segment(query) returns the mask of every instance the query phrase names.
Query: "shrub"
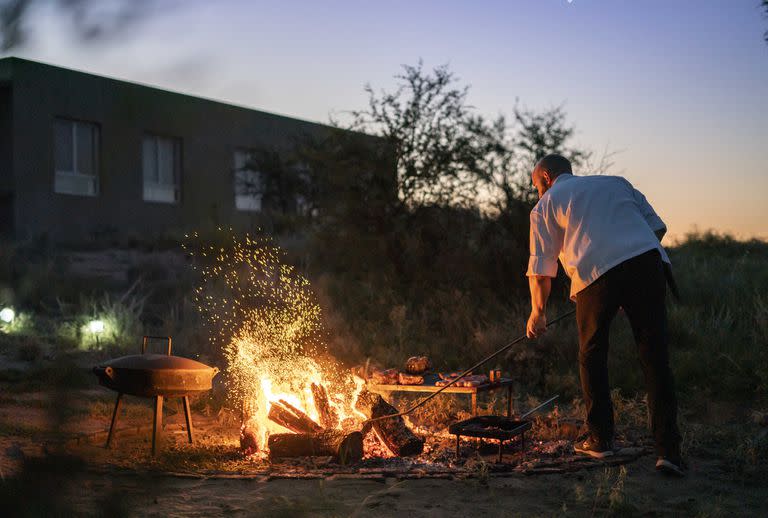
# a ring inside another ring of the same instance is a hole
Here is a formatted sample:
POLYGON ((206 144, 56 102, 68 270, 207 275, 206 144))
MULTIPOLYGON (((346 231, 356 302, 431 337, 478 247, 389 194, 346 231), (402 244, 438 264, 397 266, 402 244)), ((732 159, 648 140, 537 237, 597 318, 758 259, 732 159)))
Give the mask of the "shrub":
POLYGON ((28 335, 34 333, 34 322, 30 314, 26 312, 22 312, 15 315, 15 318, 10 322, 0 322, 0 332, 9 334, 28 335))

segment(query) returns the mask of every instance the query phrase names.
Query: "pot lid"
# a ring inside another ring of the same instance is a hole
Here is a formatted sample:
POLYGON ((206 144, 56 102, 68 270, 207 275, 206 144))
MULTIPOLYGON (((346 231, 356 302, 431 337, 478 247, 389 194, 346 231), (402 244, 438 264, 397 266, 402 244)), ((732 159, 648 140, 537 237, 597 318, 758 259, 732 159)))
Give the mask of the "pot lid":
POLYGON ((103 362, 99 367, 108 367, 125 369, 148 370, 164 370, 168 369, 179 370, 209 370, 213 368, 199 362, 191 359, 178 356, 159 354, 138 354, 121 357, 103 362))

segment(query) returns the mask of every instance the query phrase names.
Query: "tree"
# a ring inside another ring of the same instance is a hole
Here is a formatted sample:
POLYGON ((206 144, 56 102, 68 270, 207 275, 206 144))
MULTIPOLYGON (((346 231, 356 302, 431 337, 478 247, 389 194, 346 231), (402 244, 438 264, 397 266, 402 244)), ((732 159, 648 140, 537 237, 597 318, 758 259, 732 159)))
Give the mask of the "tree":
POLYGON ((485 172, 481 166, 491 144, 492 127, 467 104, 468 87, 459 87, 455 75, 444 64, 427 73, 421 61, 415 66, 403 65, 403 73, 395 76, 399 83, 396 91, 376 93, 369 84, 365 88, 369 98, 367 110, 352 111, 352 123, 346 128, 385 137, 394 153, 398 179, 399 196, 403 204, 409 207, 431 204, 445 205, 458 204, 470 204, 474 201, 485 172))
POLYGON ((492 187, 497 191, 496 204, 502 212, 509 209, 513 203, 522 202, 528 204, 534 203, 537 198, 537 193, 530 180, 530 174, 534 166, 541 158, 550 153, 557 153, 567 157, 576 169, 587 163, 591 156, 591 152, 569 146, 576 129, 567 122, 566 114, 562 106, 538 112, 516 106, 514 110, 514 126, 510 129, 500 127, 496 129, 498 139, 505 144, 498 149, 504 149, 504 153, 491 157, 489 164, 491 171, 489 177, 492 187))
POLYGON ((345 219, 349 224, 367 227, 376 219, 378 224, 391 213, 397 201, 397 184, 393 174, 394 166, 389 146, 379 139, 361 133, 345 131, 336 128, 321 135, 305 136, 297 141, 294 148, 293 160, 311 174, 301 193, 315 212, 322 215, 322 219, 331 225, 338 226, 345 219))
MULTIPOLYGON (((764 15, 768 16, 768 0, 762 0, 762 6, 764 10, 764 15)), ((767 43, 768 43, 768 29, 764 34, 764 38, 767 43)))
MULTIPOLYGON (((99 0, 54 0, 53 3, 64 21, 70 23, 68 27, 81 42, 98 42, 116 37, 152 16, 156 11, 155 0, 117 0, 110 2, 99 0)), ((29 36, 30 14, 35 13, 31 6, 42 3, 40 0, 0 0, 0 52, 12 50, 26 43, 29 36)))
MULTIPOLYGON (((491 120, 478 114, 467 102, 469 87, 459 85, 456 76, 444 65, 427 72, 421 61, 415 66, 403 66, 403 73, 394 77, 400 82, 393 93, 383 92, 377 94, 369 84, 365 88, 369 98, 367 110, 352 111, 352 123, 346 128, 366 132, 383 137, 389 142, 395 156, 400 200, 406 207, 413 209, 430 204, 475 207, 504 212, 521 203, 528 208, 536 199, 536 192, 531 185, 530 173, 537 160, 549 153, 559 153, 568 157, 576 169, 590 164, 592 153, 571 145, 575 130, 568 122, 562 106, 541 112, 515 107, 512 126, 502 114, 491 120)), ((602 168, 608 166, 611 154, 605 154, 599 163, 602 168)))
POLYGON ((298 160, 296 149, 279 149, 267 147, 245 151, 246 157, 241 167, 234 170, 235 187, 239 194, 261 199, 266 209, 273 215, 308 215, 314 210, 316 182, 311 178, 306 164, 298 160))

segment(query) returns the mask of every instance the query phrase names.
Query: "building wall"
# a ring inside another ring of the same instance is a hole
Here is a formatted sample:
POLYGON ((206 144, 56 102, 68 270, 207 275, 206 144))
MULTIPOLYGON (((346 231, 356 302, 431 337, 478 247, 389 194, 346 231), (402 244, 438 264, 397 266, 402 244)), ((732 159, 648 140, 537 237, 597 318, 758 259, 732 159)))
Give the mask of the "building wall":
POLYGON ((45 235, 55 241, 77 242, 90 239, 99 234, 117 238, 134 237, 138 239, 166 235, 179 235, 190 230, 202 230, 222 224, 239 228, 259 225, 260 214, 235 210, 234 203, 233 153, 236 148, 268 148, 289 149, 294 138, 304 134, 320 136, 328 128, 321 125, 27 61, 13 58, 1 62, 11 62, 13 115, 12 120, 15 205, 16 213, 15 234, 21 239, 45 235), (98 196, 92 197, 54 193, 53 121, 57 117, 96 122, 100 127, 100 183, 98 196), (143 201, 142 140, 145 132, 182 138, 181 200, 177 205, 143 201))
POLYGON ((14 210, 13 176, 12 145, 13 140, 11 116, 11 86, 0 84, 0 238, 12 237, 15 219, 14 210))

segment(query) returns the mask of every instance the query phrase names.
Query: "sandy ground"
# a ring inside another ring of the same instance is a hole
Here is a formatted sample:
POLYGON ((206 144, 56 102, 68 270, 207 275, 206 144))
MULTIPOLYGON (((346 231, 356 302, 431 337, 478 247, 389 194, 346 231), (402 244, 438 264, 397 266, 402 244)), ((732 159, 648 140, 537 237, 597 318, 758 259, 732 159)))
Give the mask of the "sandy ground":
POLYGON ((650 455, 623 466, 606 467, 563 474, 538 475, 481 473, 464 480, 401 480, 384 477, 376 481, 343 478, 305 480, 253 478, 230 479, 218 476, 198 477, 209 456, 221 453, 224 470, 249 476, 242 460, 232 454, 236 449, 236 435, 228 437, 207 432, 222 422, 227 430, 236 430, 227 417, 195 414, 195 421, 201 424, 197 447, 185 445, 180 412, 169 404, 163 452, 156 461, 149 456, 149 432, 129 430, 149 421, 150 407, 140 400, 129 403, 120 425, 130 432, 118 436, 114 450, 105 450, 98 435, 108 426, 114 394, 103 390, 84 390, 64 401, 49 392, 15 393, 0 391, 0 493, 8 516, 333 516, 557 516, 765 516, 768 488, 764 478, 735 475, 719 455, 690 456, 688 477, 679 480, 656 474, 650 455), (72 441, 85 433, 95 433, 95 441, 72 441), (168 475, 168 471, 196 473, 198 478, 168 475), (59 441, 50 441, 52 430, 59 441))
MULTIPOLYGON (((763 516, 766 499, 765 488, 734 484, 710 465, 700 464, 683 480, 660 477, 653 469, 649 457, 621 469, 615 468, 595 473, 587 472, 562 475, 518 476, 490 479, 485 482, 473 479, 461 481, 427 480, 373 482, 356 480, 278 480, 267 482, 248 480, 188 479, 165 476, 112 475, 106 476, 84 473, 72 479, 61 480, 58 497, 67 514, 81 515, 178 516, 529 516, 573 515, 578 516, 612 515, 627 516, 763 516)), ((34 506, 22 507, 33 511, 34 506)))

